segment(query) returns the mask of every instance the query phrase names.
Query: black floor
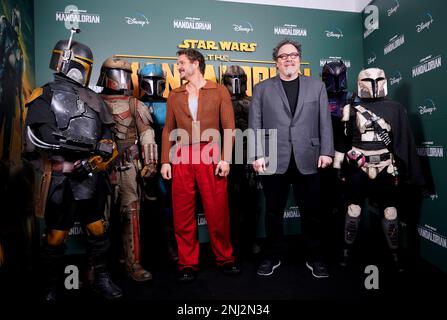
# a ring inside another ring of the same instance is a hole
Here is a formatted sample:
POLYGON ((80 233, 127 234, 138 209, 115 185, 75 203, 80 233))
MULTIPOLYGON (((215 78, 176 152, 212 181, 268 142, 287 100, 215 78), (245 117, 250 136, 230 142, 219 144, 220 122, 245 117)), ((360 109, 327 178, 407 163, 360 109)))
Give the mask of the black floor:
MULTIPOLYGON (((201 245, 201 270, 196 281, 188 284, 181 284, 176 281, 176 267, 166 259, 144 264, 153 271, 154 279, 150 282, 140 283, 134 282, 124 274, 119 266, 114 266, 111 271, 115 281, 123 290, 125 295, 117 304, 129 304, 161 306, 172 314, 181 306, 207 303, 216 304, 231 302, 238 304, 262 303, 277 305, 284 304, 286 308, 293 308, 296 304, 322 302, 361 302, 390 301, 438 301, 444 297, 443 291, 447 286, 447 275, 437 268, 419 259, 407 259, 407 271, 397 275, 388 266, 386 257, 380 251, 366 245, 365 250, 358 250, 356 259, 351 267, 344 269, 337 266, 335 259, 331 261, 330 268, 331 276, 326 279, 317 279, 312 276, 300 254, 300 237, 288 237, 285 248, 285 254, 281 265, 272 276, 262 277, 256 274, 258 259, 255 255, 246 254, 240 259, 242 272, 238 277, 229 277, 222 274, 214 265, 212 252, 207 244, 201 245), (364 284, 366 276, 365 267, 369 265, 377 265, 379 272, 379 289, 366 289, 364 284)), ((36 303, 40 302, 36 285, 36 276, 32 270, 25 271, 18 269, 0 272, 2 301, 26 301, 36 303)), ((78 305, 101 302, 100 298, 92 294, 86 288, 63 293, 62 302, 78 305)), ((67 257, 67 263, 76 263, 80 261, 80 257, 67 257)))

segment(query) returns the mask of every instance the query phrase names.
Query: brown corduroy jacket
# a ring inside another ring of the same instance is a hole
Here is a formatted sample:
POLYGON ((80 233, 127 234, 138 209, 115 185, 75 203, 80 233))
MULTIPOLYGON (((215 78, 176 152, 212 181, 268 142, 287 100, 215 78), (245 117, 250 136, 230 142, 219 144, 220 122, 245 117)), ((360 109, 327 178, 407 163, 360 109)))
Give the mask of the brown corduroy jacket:
POLYGON ((196 120, 193 125, 193 120, 188 105, 188 93, 185 85, 175 89, 170 92, 167 102, 167 111, 165 124, 162 136, 162 150, 161 163, 170 163, 169 153, 174 141, 170 141, 170 135, 173 130, 178 129, 183 129, 183 132, 188 134, 187 140, 182 136, 180 141, 181 145, 203 142, 215 141, 213 137, 201 135, 206 129, 214 129, 220 132, 224 139, 221 138, 222 146, 221 154, 224 161, 231 162, 232 143, 233 139, 231 134, 223 129, 231 129, 233 132, 235 128, 235 122, 233 109, 230 95, 225 86, 207 80, 205 86, 200 89, 199 93, 197 115, 196 120))

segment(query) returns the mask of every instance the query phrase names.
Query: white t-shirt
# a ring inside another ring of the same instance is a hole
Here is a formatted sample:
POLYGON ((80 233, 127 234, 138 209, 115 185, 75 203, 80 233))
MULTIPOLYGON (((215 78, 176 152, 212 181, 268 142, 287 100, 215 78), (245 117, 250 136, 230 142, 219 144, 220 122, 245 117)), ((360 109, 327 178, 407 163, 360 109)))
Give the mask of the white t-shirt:
POLYGON ((197 117, 198 103, 198 97, 188 97, 188 104, 190 112, 194 121, 196 121, 197 117))

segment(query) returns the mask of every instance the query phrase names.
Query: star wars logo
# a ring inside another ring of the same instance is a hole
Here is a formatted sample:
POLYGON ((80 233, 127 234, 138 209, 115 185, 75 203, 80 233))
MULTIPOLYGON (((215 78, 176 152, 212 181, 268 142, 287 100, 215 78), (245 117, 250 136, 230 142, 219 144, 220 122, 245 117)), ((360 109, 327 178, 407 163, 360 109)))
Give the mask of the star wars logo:
POLYGON ((257 43, 236 42, 232 41, 223 41, 203 40, 185 39, 182 43, 178 45, 178 48, 185 49, 190 48, 206 50, 212 50, 216 51, 218 50, 225 51, 248 52, 256 52, 257 43))

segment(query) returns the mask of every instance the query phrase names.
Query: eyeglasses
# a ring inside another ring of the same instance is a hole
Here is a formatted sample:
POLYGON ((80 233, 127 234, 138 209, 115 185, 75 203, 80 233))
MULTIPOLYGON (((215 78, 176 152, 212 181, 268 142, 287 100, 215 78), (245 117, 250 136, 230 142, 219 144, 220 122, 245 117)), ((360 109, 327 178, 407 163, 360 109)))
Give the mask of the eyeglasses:
POLYGON ((282 54, 277 56, 278 59, 285 60, 289 57, 292 59, 297 59, 295 58, 299 57, 299 53, 297 52, 293 52, 288 54, 284 53, 282 54))

